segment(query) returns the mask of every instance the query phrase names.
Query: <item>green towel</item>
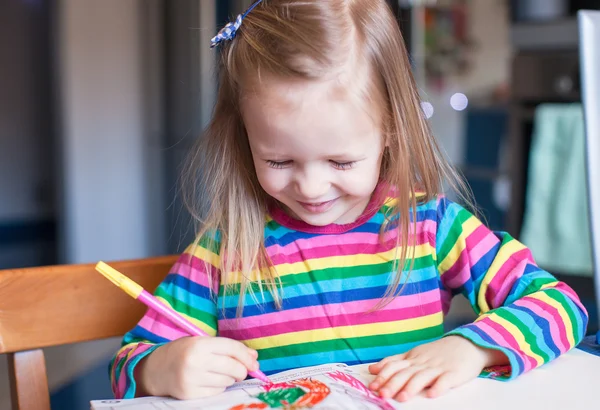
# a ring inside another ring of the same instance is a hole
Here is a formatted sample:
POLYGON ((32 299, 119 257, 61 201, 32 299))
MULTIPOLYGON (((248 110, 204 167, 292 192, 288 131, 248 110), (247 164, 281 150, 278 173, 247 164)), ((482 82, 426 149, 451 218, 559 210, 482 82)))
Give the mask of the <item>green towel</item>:
POLYGON ((541 104, 535 113, 530 160, 525 212, 520 240, 530 248, 535 259, 540 266, 552 272, 592 277, 592 266, 590 232, 586 182, 585 155, 585 136, 582 104, 541 104))

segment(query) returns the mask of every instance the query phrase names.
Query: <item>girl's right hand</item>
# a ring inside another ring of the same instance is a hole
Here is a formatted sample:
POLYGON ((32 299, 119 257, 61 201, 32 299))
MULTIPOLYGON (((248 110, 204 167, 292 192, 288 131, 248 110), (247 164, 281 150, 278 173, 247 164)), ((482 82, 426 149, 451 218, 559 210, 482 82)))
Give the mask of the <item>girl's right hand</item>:
POLYGON ((242 343, 231 339, 216 337, 185 337, 166 344, 158 348, 139 363, 136 370, 136 380, 138 384, 138 391, 142 395, 165 396, 171 396, 178 399, 192 399, 214 395, 222 392, 235 382, 244 380, 247 376, 248 372, 258 370, 257 352, 249 348, 242 343))

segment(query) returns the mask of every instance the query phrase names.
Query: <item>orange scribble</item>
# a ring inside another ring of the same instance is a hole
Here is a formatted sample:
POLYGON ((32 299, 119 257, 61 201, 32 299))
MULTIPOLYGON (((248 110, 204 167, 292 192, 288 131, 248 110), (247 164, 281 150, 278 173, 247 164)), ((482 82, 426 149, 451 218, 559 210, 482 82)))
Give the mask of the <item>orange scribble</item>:
MULTIPOLYGON (((320 381, 309 378, 305 378, 289 382, 279 383, 263 386, 264 392, 269 392, 293 388, 299 388, 306 392, 293 403, 281 402, 282 409, 289 410, 312 408, 322 402, 331 392, 328 386, 320 381)), ((266 409, 270 405, 264 403, 243 404, 233 407, 229 410, 237 410, 266 409)))
POLYGON ((230 410, 260 410, 268 408, 268 405, 265 403, 255 403, 251 404, 242 404, 231 408, 230 410))
POLYGON ((300 379, 292 382, 293 384, 306 390, 307 392, 306 394, 297 400, 294 404, 294 406, 301 407, 308 407, 310 408, 315 406, 324 400, 330 393, 329 387, 320 381, 307 378, 308 379, 300 379))

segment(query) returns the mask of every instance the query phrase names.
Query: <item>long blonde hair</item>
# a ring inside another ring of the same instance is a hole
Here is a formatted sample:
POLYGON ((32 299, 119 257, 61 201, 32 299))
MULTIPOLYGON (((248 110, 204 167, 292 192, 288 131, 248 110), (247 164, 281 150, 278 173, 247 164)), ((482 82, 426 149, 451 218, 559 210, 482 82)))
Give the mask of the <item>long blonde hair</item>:
POLYGON ((348 59, 348 47, 357 51, 370 73, 369 90, 382 110, 386 144, 380 177, 395 188, 396 205, 391 208, 382 232, 390 226, 398 230, 398 250, 394 277, 384 297, 395 295, 400 287, 402 272, 413 268, 415 245, 410 239, 416 228, 416 203, 430 201, 442 191, 442 182, 446 181, 459 192, 466 192, 464 184, 442 155, 424 117, 404 42, 394 15, 384 0, 265 0, 245 18, 235 39, 222 47, 219 73, 220 79, 214 115, 204 135, 191 155, 184 174, 185 202, 199 224, 198 238, 211 238, 219 249, 221 284, 230 290, 234 272, 240 273, 240 315, 244 293, 253 293, 254 283, 261 291, 264 286, 270 291, 277 306, 282 306, 277 274, 270 263, 263 240, 268 198, 258 182, 240 109, 240 101, 245 85, 273 75, 279 78, 319 80, 348 59), (219 238, 215 240, 214 232, 219 232, 219 238))

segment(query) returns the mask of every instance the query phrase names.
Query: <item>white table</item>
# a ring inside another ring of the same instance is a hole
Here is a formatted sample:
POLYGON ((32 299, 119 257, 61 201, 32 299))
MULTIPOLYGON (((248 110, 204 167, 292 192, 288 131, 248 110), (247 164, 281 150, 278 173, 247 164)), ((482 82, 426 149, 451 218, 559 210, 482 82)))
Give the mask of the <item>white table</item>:
MULTIPOLYGON (((454 410, 582 410, 600 410, 600 357, 576 349, 546 365, 522 375, 514 381, 504 382, 487 379, 476 379, 469 383, 453 390, 436 399, 416 398, 399 406, 403 410, 429 410, 433 409, 454 410)), ((143 410, 161 408, 179 408, 171 405, 156 406, 148 402, 151 398, 120 401, 118 404, 107 404, 112 401, 91 404, 93 409, 143 410)), ((367 365, 355 366, 367 380, 372 380, 373 376, 368 373, 367 365)))
POLYGON ((594 410, 600 409, 600 358, 576 349, 543 366, 529 372, 512 381, 504 382, 486 379, 477 379, 440 397, 433 400, 424 398, 420 398, 404 403, 401 409, 412 410, 429 410, 433 409, 454 410, 469 410, 473 409, 492 410, 581 410, 585 409, 594 410))

